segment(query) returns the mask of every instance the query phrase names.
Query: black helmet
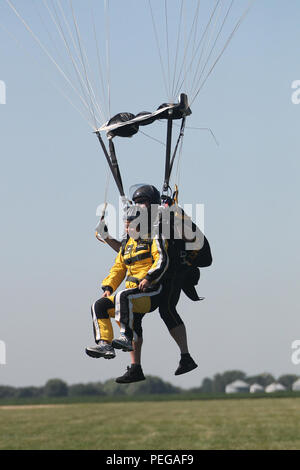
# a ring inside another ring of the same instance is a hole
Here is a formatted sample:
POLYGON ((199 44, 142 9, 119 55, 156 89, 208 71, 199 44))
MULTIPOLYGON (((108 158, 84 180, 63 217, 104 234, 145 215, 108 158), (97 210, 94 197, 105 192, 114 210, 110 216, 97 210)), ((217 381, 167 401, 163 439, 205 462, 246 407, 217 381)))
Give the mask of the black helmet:
POLYGON ((161 202, 160 194, 158 190, 152 185, 142 185, 136 189, 132 197, 132 200, 136 203, 147 201, 151 204, 158 204, 158 206, 161 202))

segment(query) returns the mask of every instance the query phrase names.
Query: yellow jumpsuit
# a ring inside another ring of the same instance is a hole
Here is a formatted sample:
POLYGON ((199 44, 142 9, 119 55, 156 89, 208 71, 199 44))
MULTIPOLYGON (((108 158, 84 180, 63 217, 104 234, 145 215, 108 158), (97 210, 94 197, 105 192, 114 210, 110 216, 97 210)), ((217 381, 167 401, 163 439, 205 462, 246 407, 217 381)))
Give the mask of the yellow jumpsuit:
POLYGON ((92 314, 95 338, 96 342, 103 340, 107 341, 111 343, 113 338, 113 330, 111 322, 111 317, 115 317, 116 321, 120 323, 121 332, 134 339, 141 335, 141 320, 144 314, 154 310, 158 307, 160 294, 162 289, 160 282, 168 269, 169 261, 167 253, 167 242, 156 237, 153 240, 143 239, 134 240, 133 238, 129 238, 123 242, 114 264, 110 271, 108 276, 103 280, 102 285, 103 290, 110 290, 112 295, 106 298, 102 298, 95 302, 92 307, 92 314), (151 288, 146 292, 141 292, 138 288, 138 284, 143 279, 147 279, 151 284, 151 288), (123 281, 126 277, 125 289, 115 294, 115 292, 123 281))

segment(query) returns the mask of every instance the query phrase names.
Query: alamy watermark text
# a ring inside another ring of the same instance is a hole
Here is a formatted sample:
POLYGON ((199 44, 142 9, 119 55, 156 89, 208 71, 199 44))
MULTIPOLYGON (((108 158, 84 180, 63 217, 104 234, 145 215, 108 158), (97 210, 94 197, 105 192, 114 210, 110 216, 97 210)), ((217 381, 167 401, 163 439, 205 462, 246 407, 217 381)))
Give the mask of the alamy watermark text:
POLYGON ((0 340, 0 365, 6 365, 6 345, 4 341, 0 340))
POLYGON ((6 104, 6 85, 4 81, 0 80, 0 104, 6 104))
POLYGON ((291 346, 294 351, 293 352, 291 358, 293 364, 295 365, 299 365, 300 363, 300 340, 294 340, 291 346))
POLYGON ((291 99, 292 103, 297 105, 300 104, 300 80, 294 80, 292 83, 291 87, 294 91, 292 92, 291 99))

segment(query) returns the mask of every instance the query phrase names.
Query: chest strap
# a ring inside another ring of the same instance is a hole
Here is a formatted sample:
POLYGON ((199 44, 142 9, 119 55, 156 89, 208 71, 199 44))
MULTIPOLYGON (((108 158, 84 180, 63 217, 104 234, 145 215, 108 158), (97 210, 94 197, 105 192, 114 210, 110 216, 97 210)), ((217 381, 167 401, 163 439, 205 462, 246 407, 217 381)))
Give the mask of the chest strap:
POLYGON ((145 252, 147 253, 142 253, 131 258, 126 258, 125 257, 124 262, 126 265, 130 265, 136 262, 144 259, 151 258, 152 256, 150 252, 145 252))

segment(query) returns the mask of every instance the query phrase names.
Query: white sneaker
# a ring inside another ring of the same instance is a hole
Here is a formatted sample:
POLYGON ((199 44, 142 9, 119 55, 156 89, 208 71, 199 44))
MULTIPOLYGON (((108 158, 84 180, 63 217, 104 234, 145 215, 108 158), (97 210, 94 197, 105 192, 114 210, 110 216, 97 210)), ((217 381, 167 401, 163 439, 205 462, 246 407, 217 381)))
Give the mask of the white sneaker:
POLYGON ((116 355, 113 346, 110 344, 105 343, 104 341, 100 341, 98 345, 86 348, 85 351, 87 355, 94 358, 98 358, 102 357, 106 359, 111 359, 115 358, 116 355))
POLYGON ((133 347, 132 342, 128 337, 123 334, 121 334, 119 338, 112 341, 112 346, 117 349, 121 349, 125 352, 133 351, 133 347))

